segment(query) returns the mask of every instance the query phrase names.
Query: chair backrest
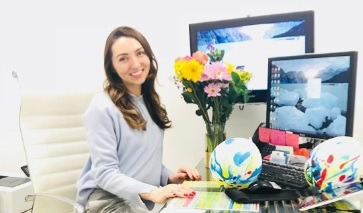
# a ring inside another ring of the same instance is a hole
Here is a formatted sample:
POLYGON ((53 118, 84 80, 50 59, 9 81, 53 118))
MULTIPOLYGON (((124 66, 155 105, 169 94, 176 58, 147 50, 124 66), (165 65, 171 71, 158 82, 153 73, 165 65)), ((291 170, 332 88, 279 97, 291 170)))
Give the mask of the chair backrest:
MULTIPOLYGON (((31 179, 34 190, 34 193, 47 194, 65 197, 75 201, 77 192, 76 183, 78 178, 89 154, 86 144, 86 138, 83 115, 92 97, 97 91, 88 91, 90 92, 72 93, 63 93, 23 94, 22 98, 20 118, 20 122, 25 152, 31 179)), ((50 199, 36 198, 32 212, 71 212, 73 207, 60 202, 54 202, 50 199)))

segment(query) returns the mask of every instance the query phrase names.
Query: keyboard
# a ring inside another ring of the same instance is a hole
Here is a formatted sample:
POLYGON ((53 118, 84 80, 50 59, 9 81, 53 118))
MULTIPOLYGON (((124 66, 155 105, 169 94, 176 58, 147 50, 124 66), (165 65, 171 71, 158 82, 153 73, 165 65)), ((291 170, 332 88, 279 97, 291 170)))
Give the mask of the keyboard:
POLYGON ((262 162, 262 171, 259 176, 259 179, 264 180, 266 180, 274 182, 282 187, 285 187, 293 189, 303 189, 309 187, 309 185, 305 179, 304 170, 302 167, 298 167, 293 165, 290 165, 280 164, 264 160, 262 162))

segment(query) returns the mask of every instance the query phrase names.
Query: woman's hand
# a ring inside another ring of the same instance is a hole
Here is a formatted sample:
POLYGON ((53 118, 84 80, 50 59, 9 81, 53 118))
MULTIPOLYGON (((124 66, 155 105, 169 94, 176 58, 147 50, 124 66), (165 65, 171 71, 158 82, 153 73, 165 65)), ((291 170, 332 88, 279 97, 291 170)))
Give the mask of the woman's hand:
POLYGON ((186 180, 190 180, 194 181, 197 180, 201 180, 201 176, 199 172, 195 168, 191 168, 186 166, 181 166, 176 173, 174 173, 170 174, 169 178, 168 178, 170 183, 182 183, 186 180))
POLYGON ((153 190, 149 193, 144 193, 140 194, 141 199, 149 200, 155 203, 163 203, 167 201, 167 200, 171 198, 178 197, 192 198, 194 197, 196 192, 188 187, 184 186, 180 184, 169 184, 163 187, 157 188, 153 190))

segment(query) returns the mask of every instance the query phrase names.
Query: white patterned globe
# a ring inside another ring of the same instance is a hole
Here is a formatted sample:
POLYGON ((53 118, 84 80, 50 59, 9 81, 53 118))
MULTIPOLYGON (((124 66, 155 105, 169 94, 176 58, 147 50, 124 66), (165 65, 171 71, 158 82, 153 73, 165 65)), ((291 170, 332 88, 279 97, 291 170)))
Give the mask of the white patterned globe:
POLYGON ((215 181, 227 188, 246 188, 253 182, 257 181, 262 169, 262 158, 258 148, 251 139, 241 138, 229 138, 224 141, 217 146, 213 151, 211 155, 209 163, 211 175, 215 181))
POLYGON ((308 183, 313 187, 320 191, 334 194, 337 189, 363 181, 363 147, 360 142, 352 137, 344 136, 340 136, 325 141, 316 146, 312 151, 309 158, 306 162, 304 167, 305 177, 308 183))

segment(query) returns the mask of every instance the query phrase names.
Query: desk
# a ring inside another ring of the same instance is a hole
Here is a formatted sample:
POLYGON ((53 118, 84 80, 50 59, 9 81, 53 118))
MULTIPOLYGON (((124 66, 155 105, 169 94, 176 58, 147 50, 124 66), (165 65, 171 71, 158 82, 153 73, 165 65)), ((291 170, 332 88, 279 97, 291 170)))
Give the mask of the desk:
MULTIPOLYGON (((11 187, 0 186, 0 213, 21 213, 30 211, 32 207, 32 202, 26 202, 25 200, 25 196, 29 194, 33 194, 33 189, 30 181, 25 183, 17 186, 11 187)), ((26 177, 19 174, 7 173, 0 173, 0 174, 4 176, 19 177, 26 177)))
MULTIPOLYGON (((287 213, 300 212, 299 209, 299 204, 297 200, 292 200, 288 201, 268 201, 260 202, 260 212, 267 213, 287 213)), ((209 170, 205 168, 205 162, 203 158, 197 165, 196 168, 201 174, 204 181, 208 181, 212 180, 211 174, 209 170)), ((298 194, 304 196, 308 195, 312 193, 312 191, 308 190, 304 191, 299 191, 298 194)), ((313 209, 311 210, 305 211, 305 213, 317 212, 319 211, 313 209)), ((361 204, 360 206, 362 213, 363 211, 363 207, 361 204)), ((327 212, 328 211, 322 210, 318 212, 327 212)), ((213 212, 211 211, 205 211, 208 212, 213 212)), ((363 204, 363 201, 360 202, 363 204)), ((361 200, 363 199, 362 197, 361 200)), ((359 207, 359 202, 358 205, 359 207)))

